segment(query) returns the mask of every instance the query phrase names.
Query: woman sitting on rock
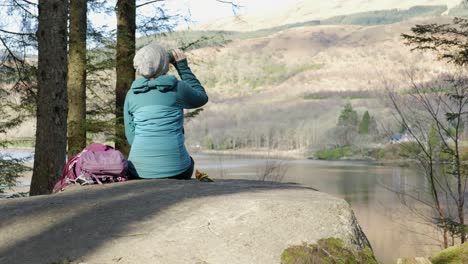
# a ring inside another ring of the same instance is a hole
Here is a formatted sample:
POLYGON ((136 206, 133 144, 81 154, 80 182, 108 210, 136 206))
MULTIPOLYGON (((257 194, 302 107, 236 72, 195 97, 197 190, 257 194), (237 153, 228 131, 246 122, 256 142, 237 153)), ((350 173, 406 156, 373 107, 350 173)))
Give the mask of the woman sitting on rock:
POLYGON ((172 62, 177 70, 181 80, 177 79, 175 75, 166 75, 169 69, 170 55, 164 48, 156 44, 152 44, 139 49, 134 58, 134 66, 137 72, 143 78, 137 78, 133 83, 125 98, 124 113, 125 133, 131 148, 129 155, 129 166, 130 178, 162 178, 191 179, 194 167, 194 162, 187 151, 184 142, 184 109, 199 108, 207 103, 208 97, 204 89, 189 67, 185 54, 179 48, 171 52, 174 58, 172 62))

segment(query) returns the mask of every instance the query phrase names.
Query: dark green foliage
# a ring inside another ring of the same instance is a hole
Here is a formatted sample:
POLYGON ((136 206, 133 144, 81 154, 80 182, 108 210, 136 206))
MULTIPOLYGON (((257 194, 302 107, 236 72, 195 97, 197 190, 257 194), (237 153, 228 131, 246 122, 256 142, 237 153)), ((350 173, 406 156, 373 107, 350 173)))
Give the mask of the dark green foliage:
POLYGON ((306 100, 322 100, 329 99, 330 97, 326 95, 324 95, 313 93, 315 94, 307 94, 303 96, 303 99, 306 100))
POLYGON ((281 264, 362 264, 378 264, 371 249, 366 247, 364 250, 357 252, 351 250, 345 246, 342 240, 334 238, 329 238, 327 239, 321 239, 315 244, 310 245, 304 244, 300 246, 292 246, 284 250, 281 256, 281 264))
MULTIPOLYGON (((114 112, 115 110, 115 76, 109 74, 115 70, 116 59, 116 49, 115 32, 107 32, 106 30, 97 28, 90 25, 88 28, 87 38, 91 40, 97 46, 87 51, 87 61, 86 65, 87 69, 86 88, 87 97, 86 108, 86 130, 88 143, 93 140, 96 136, 101 136, 102 140, 111 142, 115 140, 114 126, 116 121, 114 112)), ((95 3, 91 2, 90 10, 98 13, 109 12, 105 7, 95 7, 95 3)), ((115 12, 113 9, 110 12, 115 12)))
POLYGON ((369 127, 368 133, 372 135, 378 135, 379 133, 377 121, 376 122, 375 116, 371 116, 369 121, 369 125, 368 129, 369 127))
MULTIPOLYGON (((5 6, 9 19, 0 25, 0 29, 7 29, 10 23, 17 23, 14 25, 20 25, 17 33, 4 31, 0 32, 0 45, 2 49, 0 56, 0 134, 4 134, 10 130, 18 126, 25 120, 35 114, 36 92, 36 75, 37 69, 34 65, 34 59, 28 58, 27 49, 37 49, 37 39, 34 33, 37 29, 37 4, 27 1, 15 1, 10 4, 6 1, 5 6)), ((16 180, 21 174, 31 169, 23 165, 24 160, 0 155, 0 194, 6 189, 15 186, 16 180)), ((0 148, 7 148, 11 142, 5 141, 0 141, 0 148)))
POLYGON ((351 100, 366 99, 373 98, 374 96, 371 92, 362 90, 363 91, 321 91, 312 93, 308 93, 304 95, 303 94, 303 99, 308 100, 322 100, 332 98, 339 98, 351 100))
POLYGON ((347 146, 352 145, 356 138, 358 134, 358 117, 357 112, 353 109, 351 104, 348 102, 344 107, 339 116, 336 128, 333 131, 333 135, 337 144, 340 146, 347 146))
POLYGON ((343 147, 339 147, 317 151, 315 154, 316 158, 322 160, 336 160, 353 155, 353 151, 351 147, 349 146, 345 146, 343 147))
POLYGON ((464 233, 468 232, 468 225, 458 223, 458 222, 453 220, 449 218, 440 219, 436 218, 435 220, 438 227, 442 228, 443 229, 447 229, 453 238, 455 237, 459 238, 462 233, 464 233))
POLYGON ((87 96, 87 101, 86 106, 87 110, 86 115, 86 131, 88 135, 88 140, 97 135, 103 136, 106 141, 114 141, 114 131, 115 117, 114 113, 115 105, 115 90, 113 86, 115 81, 111 74, 107 74, 115 69, 115 42, 111 41, 105 41, 106 46, 98 49, 92 50, 87 53, 87 78, 86 82, 87 96))
POLYGON ((113 131, 114 131, 115 118, 110 118, 106 120, 104 119, 99 119, 94 117, 92 118, 88 118, 86 121, 86 130, 87 132, 91 137, 98 134, 104 136, 104 140, 108 141, 112 141, 114 137, 113 131))
POLYGON ((453 23, 449 24, 429 24, 417 25, 412 28, 412 34, 402 34, 403 39, 405 40, 405 44, 411 45, 413 50, 427 50, 436 52, 439 56, 439 58, 445 60, 450 63, 463 66, 468 62, 468 49, 466 45, 468 41, 468 20, 463 18, 454 18, 453 23))
POLYGON ((320 150, 315 152, 314 157, 320 160, 338 160, 343 159, 366 160, 385 161, 394 160, 398 160, 404 157, 409 157, 409 154, 403 152, 411 152, 412 150, 405 149, 405 145, 410 143, 403 143, 401 144, 397 144, 385 145, 384 147, 374 148, 364 148, 348 146, 339 147, 331 148, 320 150))
MULTIPOLYGON (((340 113, 336 127, 330 130, 333 138, 333 144, 340 147, 349 146, 357 147, 359 145, 360 153, 364 149, 362 144, 358 145, 363 142, 368 142, 377 139, 376 137, 379 133, 376 120, 366 110, 360 122, 357 113, 353 108, 349 101, 344 107, 340 113), (374 137, 368 137, 369 133, 374 137)), ((337 156, 341 156, 341 154, 336 153, 336 150, 326 150, 326 152, 320 154, 322 155, 335 157, 337 156)), ((366 153, 363 157, 368 157, 366 153)))
POLYGON ((204 109, 205 108, 200 108, 196 109, 186 113, 184 116, 185 120, 185 122, 187 122, 199 115, 204 109))
MULTIPOLYGON (((16 183, 16 179, 21 176, 21 174, 31 169, 23 165, 24 161, 25 160, 8 157, 9 156, 0 155, 0 193, 3 193, 5 189, 13 187, 16 183)), ((4 134, 9 130, 21 124, 23 120, 24 116, 17 110, 21 107, 15 105, 11 102, 6 99, 0 96, 0 114, 2 117, 2 121, 0 121, 0 134, 4 134)), ((9 141, 0 141, 0 148, 4 148, 9 145, 9 141)))
MULTIPOLYGON (((2 120, 0 122, 0 134, 5 134, 9 130, 16 127, 22 123, 27 115, 27 112, 22 109, 22 105, 20 105, 11 100, 11 93, 6 89, 2 89, 0 85, 0 116, 2 116, 2 120)), ((24 165, 24 160, 1 155, 0 156, 0 193, 4 193, 4 190, 15 186, 17 178, 21 176, 21 174, 31 169, 24 165)), ((11 142, 5 141, 0 141, 0 149, 8 147, 11 142)))
POLYGON ((369 130, 370 120, 371 119, 368 111, 366 111, 363 116, 361 121, 359 125, 359 134, 369 134, 369 130))
POLYGON ((336 24, 369 25, 375 25, 396 23, 402 21, 407 20, 414 17, 433 16, 438 16, 447 10, 447 6, 416 6, 406 10, 401 10, 397 9, 377 11, 366 12, 348 15, 337 16, 321 21, 321 24, 336 24))
POLYGON ((22 175, 23 173, 31 170, 31 168, 24 165, 24 159, 13 158, 11 157, 0 155, 0 193, 3 193, 5 189, 13 188, 16 184, 16 179, 22 175))
POLYGON ((431 258, 431 262, 434 264, 451 264, 468 263, 468 243, 464 243, 464 244, 448 248, 434 254, 431 258))
POLYGON ((344 107, 344 108, 341 112, 338 121, 338 126, 343 126, 356 127, 358 123, 358 117, 357 112, 353 109, 351 104, 349 103, 347 103, 344 107))

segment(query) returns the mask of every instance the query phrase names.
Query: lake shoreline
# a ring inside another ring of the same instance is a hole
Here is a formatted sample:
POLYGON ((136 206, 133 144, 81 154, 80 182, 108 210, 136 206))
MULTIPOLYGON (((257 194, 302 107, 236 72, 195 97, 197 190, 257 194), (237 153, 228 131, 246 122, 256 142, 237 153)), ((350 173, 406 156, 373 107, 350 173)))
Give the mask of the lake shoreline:
MULTIPOLYGON (((367 162, 367 163, 379 166, 388 166, 411 167, 416 165, 418 161, 406 159, 384 159, 378 160, 372 157, 354 156, 347 156, 337 159, 319 159, 303 150, 292 150, 288 151, 278 150, 252 149, 222 150, 192 150, 194 149, 188 151, 193 155, 211 155, 234 156, 239 156, 256 158, 273 159, 296 160, 306 160, 327 161, 334 162, 332 161, 351 162, 367 162)), ((34 155, 34 148, 28 147, 18 147, 13 147, 3 149, 5 150, 22 153, 26 152, 30 154, 34 155)), ((19 155, 23 157, 29 155, 19 155)), ((2 153, 1 148, 0 153, 2 153)))
POLYGON ((195 155, 212 155, 235 156, 252 157, 256 158, 275 159, 298 160, 306 160, 327 161, 332 162, 336 161, 347 162, 365 162, 373 165, 380 166, 388 166, 411 167, 416 165, 416 161, 412 160, 403 159, 399 159, 377 160, 371 157, 353 156, 348 156, 338 159, 319 159, 311 155, 307 155, 304 151, 293 150, 295 151, 270 151, 254 149, 240 149, 236 150, 208 150, 190 151, 195 155))
POLYGON ((297 151, 299 150, 289 151, 266 150, 256 149, 239 149, 237 150, 206 150, 192 151, 190 152, 196 155, 213 155, 234 156, 257 157, 257 158, 276 159, 301 160, 311 159, 306 155, 304 151, 297 151))

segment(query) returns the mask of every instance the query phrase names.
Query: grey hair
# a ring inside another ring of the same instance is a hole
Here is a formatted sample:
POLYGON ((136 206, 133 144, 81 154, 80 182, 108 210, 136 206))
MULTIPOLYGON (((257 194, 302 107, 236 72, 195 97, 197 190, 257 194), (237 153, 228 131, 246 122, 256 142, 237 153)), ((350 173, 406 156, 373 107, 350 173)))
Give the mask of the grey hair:
POLYGON ((167 73, 169 69, 169 57, 167 52, 165 48, 157 44, 150 44, 140 49, 136 54, 133 61, 134 68, 135 68, 138 74, 146 78, 154 78, 158 77, 167 73))

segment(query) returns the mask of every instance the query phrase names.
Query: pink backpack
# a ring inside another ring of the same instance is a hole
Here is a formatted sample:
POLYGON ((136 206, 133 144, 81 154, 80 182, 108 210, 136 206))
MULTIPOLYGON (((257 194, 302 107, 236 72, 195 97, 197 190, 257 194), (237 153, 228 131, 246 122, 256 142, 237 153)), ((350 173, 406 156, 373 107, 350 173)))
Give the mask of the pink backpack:
POLYGON ((101 184, 126 181, 127 179, 126 175, 128 167, 128 162, 120 151, 116 150, 110 146, 97 143, 93 143, 88 146, 81 152, 71 159, 68 162, 64 168, 61 178, 54 186, 53 193, 59 192, 76 183, 83 185, 96 184, 101 184))

